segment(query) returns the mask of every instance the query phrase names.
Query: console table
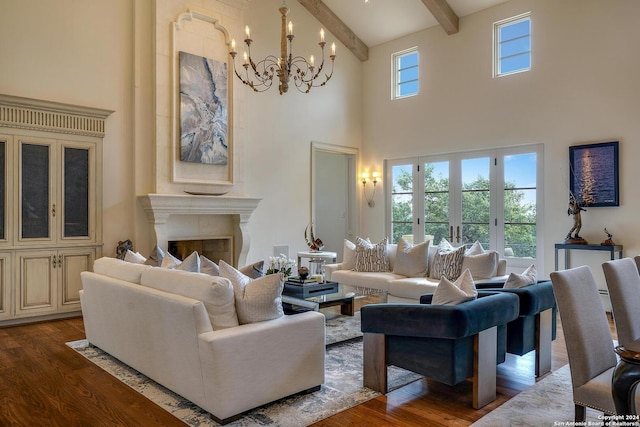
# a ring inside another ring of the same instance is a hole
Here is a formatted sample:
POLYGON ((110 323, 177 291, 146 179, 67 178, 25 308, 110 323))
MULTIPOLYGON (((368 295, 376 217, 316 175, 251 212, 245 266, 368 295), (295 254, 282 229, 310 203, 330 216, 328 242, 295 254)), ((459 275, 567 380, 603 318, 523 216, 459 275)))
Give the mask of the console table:
POLYGON ((610 246, 602 245, 593 245, 573 244, 555 243, 555 271, 558 271, 558 254, 559 250, 564 250, 564 267, 565 269, 569 268, 569 252, 572 250, 579 250, 600 251, 610 253, 610 259, 614 261, 617 252, 618 258, 623 258, 623 245, 617 245, 610 246))
POLYGON ((321 251, 303 251, 297 253, 297 262, 298 268, 301 264, 302 258, 307 258, 311 260, 316 259, 323 259, 327 261, 331 260, 330 261, 334 263, 337 261, 337 252, 321 251))

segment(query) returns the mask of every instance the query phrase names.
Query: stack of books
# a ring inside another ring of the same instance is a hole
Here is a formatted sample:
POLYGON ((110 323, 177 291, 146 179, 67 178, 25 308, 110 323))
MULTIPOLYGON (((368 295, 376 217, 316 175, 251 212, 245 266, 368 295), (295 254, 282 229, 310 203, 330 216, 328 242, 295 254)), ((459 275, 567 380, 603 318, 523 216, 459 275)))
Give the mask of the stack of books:
POLYGON ((304 279, 299 278, 301 277, 290 277, 287 279, 287 283, 293 285, 303 286, 307 285, 318 284, 318 282, 315 278, 311 277, 304 279))

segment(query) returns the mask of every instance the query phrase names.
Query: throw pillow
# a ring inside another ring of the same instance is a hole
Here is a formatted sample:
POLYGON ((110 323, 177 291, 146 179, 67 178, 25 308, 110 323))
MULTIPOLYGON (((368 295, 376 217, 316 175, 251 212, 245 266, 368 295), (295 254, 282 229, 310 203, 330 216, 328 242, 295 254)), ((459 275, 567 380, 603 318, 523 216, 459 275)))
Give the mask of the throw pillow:
POLYGON ((169 269, 173 269, 180 265, 182 261, 177 258, 173 255, 171 253, 167 252, 163 258, 162 262, 160 266, 160 267, 169 269))
POLYGON ((497 270, 499 258, 497 251, 490 251, 475 255, 468 255, 468 251, 464 255, 461 270, 470 269, 473 279, 487 279, 495 276, 497 270))
POLYGON ((355 270, 356 248, 356 244, 346 239, 344 239, 343 259, 342 264, 342 270, 355 270))
POLYGON ((188 256, 178 265, 175 268, 178 270, 193 272, 200 272, 201 263, 200 262, 200 257, 198 252, 194 251, 188 256))
POLYGON ((155 266, 156 267, 160 267, 162 263, 162 261, 165 255, 165 253, 157 244, 147 259, 145 263, 147 265, 155 266))
POLYGON ((124 261, 139 264, 144 264, 146 260, 147 259, 138 252, 134 252, 128 249, 125 254, 124 261))
POLYGON ((284 316, 282 305, 282 292, 284 285, 283 274, 272 274, 256 279, 252 279, 231 266, 222 260, 220 262, 220 275, 230 280, 234 288, 235 304, 239 322, 242 324, 252 323, 275 319, 284 316))
POLYGON ((473 279, 469 270, 465 270, 455 282, 452 282, 445 277, 442 277, 434 293, 431 304, 434 305, 456 305, 468 301, 475 300, 477 297, 477 291, 473 279))
POLYGON ((214 262, 202 255, 200 255, 200 272, 203 273, 213 276, 218 276, 220 275, 219 270, 219 266, 214 262))
POLYGON ((403 275, 409 277, 426 277, 428 266, 428 253, 430 245, 430 240, 416 245, 413 245, 403 238, 399 238, 397 246, 394 268, 393 272, 396 274, 403 275))
POLYGON ((241 273, 253 279, 256 279, 264 276, 264 261, 259 261, 241 268, 239 270, 241 273))
POLYGON ((229 280, 218 277, 212 277, 205 274, 182 271, 175 269, 166 269, 150 268, 143 272, 140 283, 145 286, 166 292, 180 295, 201 301, 206 309, 213 329, 218 330, 238 326, 239 324, 235 306, 234 289, 229 280))
POLYGON ((375 245, 359 237, 358 236, 356 243, 356 250, 355 271, 364 272, 385 272, 389 271, 389 259, 387 251, 387 237, 375 245))
POLYGON ((444 251, 441 249, 435 254, 432 267, 429 274, 431 278, 439 280, 444 276, 450 280, 455 280, 460 276, 462 269, 462 263, 464 255, 465 247, 461 246, 459 248, 449 252, 444 251))
POLYGON ((481 244, 477 239, 465 252, 465 256, 479 255, 485 253, 485 251, 481 244))
POLYGON ((505 282, 504 288, 522 288, 537 283, 537 270, 534 264, 532 264, 521 274, 511 273, 505 282))

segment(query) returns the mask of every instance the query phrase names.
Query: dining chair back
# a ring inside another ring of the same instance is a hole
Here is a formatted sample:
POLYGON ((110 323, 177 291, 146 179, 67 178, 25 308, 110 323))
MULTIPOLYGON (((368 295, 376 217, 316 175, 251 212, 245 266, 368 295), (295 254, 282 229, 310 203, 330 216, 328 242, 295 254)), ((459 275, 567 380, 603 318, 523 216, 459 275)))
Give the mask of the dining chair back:
POLYGON ((605 262, 602 265, 609 293, 616 330, 619 344, 625 346, 636 340, 640 339, 640 304, 637 303, 640 296, 640 274, 634 260, 630 258, 624 258, 605 262))

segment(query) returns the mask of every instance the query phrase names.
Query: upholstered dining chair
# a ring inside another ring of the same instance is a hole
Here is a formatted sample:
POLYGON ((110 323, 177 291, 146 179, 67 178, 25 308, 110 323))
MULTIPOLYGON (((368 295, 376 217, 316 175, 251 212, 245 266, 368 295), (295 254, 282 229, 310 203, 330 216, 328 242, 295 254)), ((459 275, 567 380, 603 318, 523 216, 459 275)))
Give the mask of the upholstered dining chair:
POLYGON ((602 265, 609 293, 618 341, 620 345, 626 346, 640 338, 640 306, 637 299, 640 295, 640 274, 634 260, 630 258, 624 258, 605 262, 602 265))
POLYGON ((585 421, 587 406, 610 415, 615 414, 615 407, 612 395, 612 374, 617 362, 611 332, 592 271, 588 266, 581 266, 576 268, 550 273, 553 288, 555 293, 567 350, 572 380, 573 396, 575 407, 575 422, 585 421))

